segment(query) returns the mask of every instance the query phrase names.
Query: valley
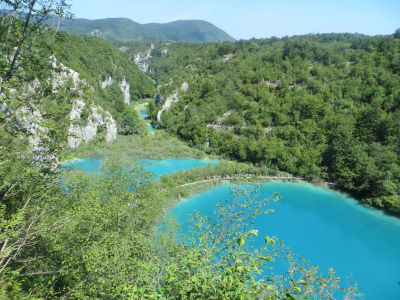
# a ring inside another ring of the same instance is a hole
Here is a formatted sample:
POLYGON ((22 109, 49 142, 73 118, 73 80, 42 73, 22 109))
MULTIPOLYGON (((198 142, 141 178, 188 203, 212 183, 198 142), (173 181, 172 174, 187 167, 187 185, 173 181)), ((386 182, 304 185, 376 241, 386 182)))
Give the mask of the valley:
POLYGON ((209 21, 191 20, 141 24, 126 18, 106 18, 94 20, 72 17, 69 4, 62 0, 0 1, 0 299, 330 299, 399 299, 400 160, 400 28, 392 34, 374 36, 348 33, 310 34, 237 41, 209 21))

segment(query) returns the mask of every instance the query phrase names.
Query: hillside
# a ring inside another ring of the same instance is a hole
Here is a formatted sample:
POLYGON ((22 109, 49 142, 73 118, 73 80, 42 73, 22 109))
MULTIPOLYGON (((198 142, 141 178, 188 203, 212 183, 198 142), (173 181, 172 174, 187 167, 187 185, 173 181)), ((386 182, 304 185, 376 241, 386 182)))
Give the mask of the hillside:
POLYGON ((354 193, 365 202, 395 214, 400 214, 400 113, 398 100, 400 92, 400 61, 399 57, 400 39, 393 35, 372 37, 354 34, 326 34, 299 36, 290 38, 243 41, 236 43, 208 44, 198 45, 184 44, 158 45, 159 49, 168 52, 163 56, 153 56, 148 63, 150 74, 157 83, 162 102, 149 107, 154 123, 198 148, 210 153, 216 153, 233 159, 277 168, 283 171, 317 180, 326 180, 354 193))
POLYGON ((63 30, 71 33, 95 36, 113 42, 130 42, 137 41, 141 42, 158 41, 183 41, 195 43, 208 43, 226 41, 234 41, 234 39, 222 30, 209 22, 198 20, 194 20, 176 21, 164 24, 150 23, 152 24, 140 24, 126 18, 109 18, 105 19, 94 20, 82 19, 75 19, 68 21, 60 27, 63 30))
MULTIPOLYGON (((49 147, 41 145, 51 139, 54 147, 75 148, 85 142, 95 141, 99 142, 115 140, 117 133, 124 135, 145 131, 145 125, 139 118, 131 103, 154 94, 154 85, 152 81, 146 74, 142 73, 126 54, 110 43, 97 38, 75 35, 59 31, 56 42, 51 47, 51 53, 45 50, 38 50, 38 54, 42 56, 42 67, 43 75, 36 70, 32 74, 32 78, 23 80, 17 89, 3 90, 3 94, 11 99, 10 103, 2 105, 2 111, 11 114, 17 114, 17 119, 22 129, 27 130, 27 136, 30 144, 39 157, 43 156, 42 152, 49 147), (29 104, 15 107, 11 103, 21 101, 29 104), (57 137, 53 136, 57 132, 57 137)), ((44 34, 44 40, 49 37, 44 34)))

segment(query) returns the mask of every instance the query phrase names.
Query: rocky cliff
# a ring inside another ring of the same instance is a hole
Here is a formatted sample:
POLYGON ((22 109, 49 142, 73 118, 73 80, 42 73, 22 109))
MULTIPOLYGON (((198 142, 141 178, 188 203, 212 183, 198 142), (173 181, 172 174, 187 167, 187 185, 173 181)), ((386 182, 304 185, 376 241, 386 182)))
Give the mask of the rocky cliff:
POLYGON ((79 146, 83 142, 88 143, 94 139, 99 132, 100 125, 102 127, 101 134, 105 129, 105 138, 106 142, 110 142, 116 139, 117 133, 117 128, 116 123, 110 113, 104 110, 99 105, 92 105, 88 107, 89 113, 87 120, 82 120, 82 111, 88 105, 78 98, 74 103, 70 115, 70 126, 68 132, 68 146, 73 149, 79 146))

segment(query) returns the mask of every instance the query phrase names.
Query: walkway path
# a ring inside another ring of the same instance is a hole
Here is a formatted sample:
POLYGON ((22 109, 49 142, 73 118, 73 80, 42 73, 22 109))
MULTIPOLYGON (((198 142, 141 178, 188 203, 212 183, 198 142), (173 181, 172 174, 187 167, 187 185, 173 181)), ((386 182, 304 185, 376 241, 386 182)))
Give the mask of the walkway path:
POLYGON ((306 179, 301 177, 287 176, 260 176, 249 174, 243 174, 245 175, 239 174, 235 174, 237 175, 219 176, 206 176, 209 177, 204 180, 188 183, 177 186, 178 187, 182 187, 191 185, 199 183, 215 181, 222 180, 228 180, 236 178, 250 178, 271 179, 291 179, 304 180, 306 179))

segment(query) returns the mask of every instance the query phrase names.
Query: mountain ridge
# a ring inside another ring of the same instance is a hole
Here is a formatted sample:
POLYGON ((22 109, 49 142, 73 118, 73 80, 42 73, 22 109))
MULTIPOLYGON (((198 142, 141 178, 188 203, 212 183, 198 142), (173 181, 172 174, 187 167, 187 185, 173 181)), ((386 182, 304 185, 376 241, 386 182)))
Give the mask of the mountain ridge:
POLYGON ((196 43, 208 43, 228 41, 234 41, 236 40, 224 31, 208 21, 200 20, 179 20, 166 23, 151 23, 141 24, 128 18, 108 18, 91 20, 84 18, 78 18, 69 20, 60 26, 61 30, 76 34, 82 34, 94 36, 104 39, 111 42, 130 42, 175 41, 180 41, 196 43))

